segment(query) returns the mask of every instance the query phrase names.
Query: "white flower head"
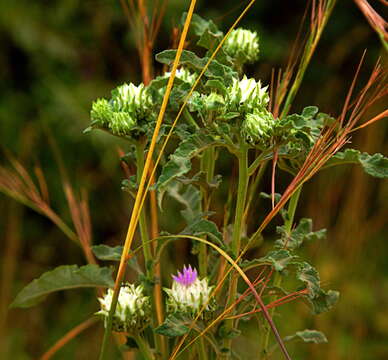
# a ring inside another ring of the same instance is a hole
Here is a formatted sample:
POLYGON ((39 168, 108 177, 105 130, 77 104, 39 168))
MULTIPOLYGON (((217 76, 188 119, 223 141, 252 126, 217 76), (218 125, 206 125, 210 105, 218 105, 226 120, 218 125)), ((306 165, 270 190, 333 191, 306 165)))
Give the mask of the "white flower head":
POLYGON ((177 276, 173 276, 173 283, 171 289, 164 289, 168 296, 167 303, 167 310, 172 313, 177 312, 188 313, 194 316, 204 308, 205 311, 212 311, 214 307, 214 300, 209 297, 214 286, 209 286, 207 278, 200 280, 197 274, 197 270, 185 266, 182 273, 179 271, 177 276))
MULTIPOLYGON (((150 306, 149 297, 143 295, 143 289, 144 291, 142 284, 136 287, 132 284, 126 284, 121 287, 117 304, 113 320, 113 330, 119 332, 125 332, 130 333, 140 331, 148 324, 150 316, 150 306)), ((104 317, 105 327, 107 322, 108 316, 112 301, 113 293, 113 289, 108 289, 107 293, 102 298, 98 298, 102 309, 95 314, 104 317)))

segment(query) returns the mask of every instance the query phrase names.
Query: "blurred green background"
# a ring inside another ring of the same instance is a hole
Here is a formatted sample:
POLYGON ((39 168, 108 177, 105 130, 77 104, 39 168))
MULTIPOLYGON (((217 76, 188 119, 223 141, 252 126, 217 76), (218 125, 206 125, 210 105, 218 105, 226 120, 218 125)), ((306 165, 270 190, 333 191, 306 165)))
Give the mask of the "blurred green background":
MULTIPOLYGON (((141 82, 141 69, 134 35, 130 30, 119 0, 99 0, 13 1, 2 1, 0 16, 0 132, 1 138, 0 165, 8 167, 7 154, 11 152, 31 173, 37 165, 44 173, 48 184, 51 206, 70 224, 71 220, 62 187, 60 168, 49 139, 55 142, 75 191, 87 190, 93 227, 93 243, 120 244, 124 238, 129 214, 129 197, 119 189, 123 176, 118 159, 117 147, 127 145, 106 134, 95 132, 86 135, 82 132, 88 125, 91 102, 98 97, 108 96, 112 88, 126 81, 141 82)), ((295 359, 345 359, 360 360, 388 358, 388 317, 387 202, 388 188, 386 182, 368 177, 358 167, 346 167, 323 172, 307 184, 297 212, 298 217, 312 217, 316 228, 328 227, 328 238, 320 243, 310 244, 304 252, 319 269, 324 286, 341 291, 340 303, 329 313, 313 317, 302 303, 292 303, 283 307, 277 320, 281 334, 288 335, 305 328, 317 328, 327 335, 330 343, 322 345, 294 344, 289 347, 295 359)), ((48 269, 64 264, 85 264, 81 252, 49 220, 0 193, 1 282, 0 359, 36 359, 67 331, 90 316, 97 308, 93 290, 63 292, 52 295, 39 306, 24 310, 18 309, 8 311, 8 305, 23 286, 48 269)), ((308 105, 318 105, 322 111, 336 115, 340 112, 354 73, 364 49, 368 50, 359 81, 367 78, 379 56, 384 56, 379 39, 352 0, 343 0, 338 3, 327 26, 293 107, 295 112, 308 105)), ((285 67, 302 18, 306 1, 257 1, 240 25, 259 32, 261 40, 261 60, 248 69, 249 74, 268 84, 272 68, 285 67)), ((93 359, 97 357, 102 334, 102 326, 93 326, 57 353, 53 359, 93 359)), ((225 32, 243 9, 232 0, 198 1, 196 12, 203 17, 212 19, 225 32)), ((352 146, 363 151, 387 153, 387 124, 382 121, 355 134, 352 146)), ((155 47, 155 53, 170 46, 173 40, 172 29, 179 24, 181 14, 188 8, 188 1, 169 0, 155 47)), ((255 358, 250 351, 251 342, 240 340, 237 345, 246 351, 245 359, 255 358)), ((248 328, 246 337, 254 342, 255 333, 248 328)), ((374 0, 373 5, 381 12, 384 5, 374 0)), ((156 64, 156 73, 162 70, 156 64)))

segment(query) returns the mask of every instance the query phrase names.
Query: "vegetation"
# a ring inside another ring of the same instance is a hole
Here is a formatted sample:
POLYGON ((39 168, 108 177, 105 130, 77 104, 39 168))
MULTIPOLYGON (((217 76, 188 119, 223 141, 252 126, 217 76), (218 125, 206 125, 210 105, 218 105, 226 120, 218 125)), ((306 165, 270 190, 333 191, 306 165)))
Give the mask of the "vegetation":
MULTIPOLYGON (((260 32, 239 27, 244 17, 255 10, 253 0, 238 12, 235 20, 225 33, 211 20, 194 13, 196 2, 192 0, 174 32, 172 49, 157 52, 155 68, 152 59, 157 37, 169 9, 157 2, 152 17, 143 2, 120 2, 134 34, 141 65, 142 83, 128 82, 115 87, 110 97, 97 95, 91 106, 90 123, 83 135, 84 142, 97 145, 93 150, 102 161, 97 172, 87 162, 88 156, 71 159, 78 151, 91 152, 91 147, 65 141, 66 151, 60 150, 61 132, 54 121, 43 126, 49 149, 53 186, 61 179, 63 192, 57 188, 52 199, 41 167, 36 166, 32 176, 21 163, 30 153, 28 134, 21 140, 25 151, 18 159, 5 149, 9 164, 0 168, 0 190, 7 196, 47 218, 61 230, 55 237, 66 237, 80 249, 61 242, 57 253, 49 242, 50 234, 42 238, 40 246, 31 245, 31 253, 38 257, 43 250, 57 268, 39 274, 14 297, 10 308, 41 307, 39 323, 56 323, 62 313, 75 327, 63 336, 63 323, 55 326, 59 339, 41 358, 82 358, 91 352, 101 359, 113 358, 174 359, 293 358, 294 354, 308 358, 342 357, 341 341, 349 338, 346 328, 332 322, 341 300, 338 289, 332 291, 326 281, 335 279, 342 293, 350 291, 340 282, 352 277, 343 272, 362 248, 360 240, 351 239, 349 214, 367 214, 353 196, 343 198, 349 179, 342 165, 357 164, 366 174, 378 179, 388 178, 388 159, 379 153, 373 154, 350 148, 348 142, 360 132, 378 128, 388 112, 383 106, 386 96, 384 60, 379 59, 361 85, 368 54, 360 56, 341 106, 334 107, 337 113, 324 113, 303 99, 304 79, 336 4, 335 0, 311 2, 305 17, 309 30, 306 39, 297 39, 288 64, 283 71, 268 71, 260 80, 250 73, 265 53, 260 32), (74 190, 74 173, 68 175, 68 162, 85 166, 83 180, 93 195, 91 211, 85 190, 74 190), (101 330, 92 335, 93 340, 74 340, 78 335, 98 324, 101 330), (53 308, 66 302, 66 309, 48 315, 40 302, 51 301, 53 308), (334 216, 340 219, 336 225, 326 214, 334 204, 343 204, 334 216), (122 230, 130 218, 125 242, 116 230, 113 236, 105 236, 119 225, 122 230), (116 190, 120 176, 111 164, 120 164, 124 174, 120 193, 116 190), (329 233, 301 215, 311 213, 315 222, 329 224, 329 233), (322 344, 334 340, 334 347, 310 346, 299 342, 322 344), (329 311, 324 322, 312 319, 329 311), (330 246, 326 238, 345 245, 330 246), (96 216, 97 228, 92 231, 91 222, 96 216), (323 250, 323 256, 314 256, 316 249, 323 250), (76 288, 78 292, 56 292, 76 288), (95 292, 79 289, 95 287, 95 292), (92 233, 100 235, 92 242, 92 233), (66 259, 54 256, 62 252, 66 259), (309 314, 302 305, 309 305, 309 314), (161 75, 153 76, 160 69, 161 75)), ((3 264, 4 314, 8 305, 18 254, 22 208, 10 202, 6 249, 3 264)), ((363 239, 369 239, 371 227, 379 238, 383 211, 379 208, 382 192, 370 195, 373 223, 358 215, 358 229, 363 229, 363 239)), ((386 38, 379 15, 364 2, 356 1, 386 48, 386 38)), ((13 350, 19 340, 17 331, 4 342, 10 356, 28 357, 27 353, 13 350)), ((360 358, 384 356, 378 340, 360 353, 360 358)), ((365 175, 354 178, 355 189, 368 189, 358 183, 365 175)), ((48 337, 35 342, 48 344, 54 341, 48 337)))

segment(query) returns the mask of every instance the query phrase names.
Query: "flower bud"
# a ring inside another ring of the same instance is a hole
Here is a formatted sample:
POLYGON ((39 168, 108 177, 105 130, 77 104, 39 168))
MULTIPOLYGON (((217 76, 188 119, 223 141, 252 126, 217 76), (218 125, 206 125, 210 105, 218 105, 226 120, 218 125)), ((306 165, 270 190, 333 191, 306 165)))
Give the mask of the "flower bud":
POLYGON ((242 132, 248 141, 252 143, 257 143, 266 144, 270 139, 272 137, 275 125, 275 120, 271 112, 265 109, 247 114, 242 125, 242 132))
POLYGON ((257 33, 245 29, 239 28, 232 31, 226 41, 223 49, 228 55, 237 60, 237 62, 241 64, 254 62, 258 59, 259 55, 259 41, 257 33))
MULTIPOLYGON (((143 296, 143 286, 140 285, 136 287, 132 284, 127 283, 121 287, 115 312, 113 316, 113 330, 117 332, 136 333, 143 330, 148 324, 150 317, 150 306, 149 297, 143 296)), ((104 297, 98 299, 101 305, 101 310, 95 314, 100 315, 104 318, 104 325, 106 326, 113 295, 113 289, 108 289, 108 290, 104 297)))
POLYGON ((185 266, 182 273, 179 271, 177 276, 173 276, 173 283, 171 289, 164 289, 168 296, 167 303, 167 311, 171 313, 180 312, 189 314, 195 317, 202 308, 206 311, 213 311, 215 303, 213 299, 210 299, 210 294, 212 290, 213 286, 209 286, 207 278, 199 280, 196 269, 192 269, 191 266, 187 267, 185 266))

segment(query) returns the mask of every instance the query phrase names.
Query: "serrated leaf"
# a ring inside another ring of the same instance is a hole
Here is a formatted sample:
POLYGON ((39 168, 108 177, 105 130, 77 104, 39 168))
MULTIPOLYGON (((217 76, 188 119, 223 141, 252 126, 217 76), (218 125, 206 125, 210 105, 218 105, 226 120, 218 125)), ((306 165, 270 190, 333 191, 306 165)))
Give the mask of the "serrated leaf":
MULTIPOLYGON (((229 66, 221 64, 217 60, 213 60, 209 65, 204 75, 209 78, 214 78, 224 82, 226 86, 232 85, 233 79, 237 79, 237 73, 230 68, 229 66)), ((192 68, 198 72, 202 70, 207 63, 209 59, 206 57, 202 58, 198 57, 195 53, 185 50, 183 50, 181 55, 180 62, 181 65, 186 65, 192 68)), ((177 50, 166 50, 161 52, 156 55, 156 60, 161 63, 165 64, 170 65, 174 62, 177 50)))
POLYGON ((157 327, 154 331, 159 334, 170 337, 175 337, 184 335, 190 331, 190 326, 192 319, 183 315, 179 314, 173 314, 175 315, 170 315, 165 319, 164 323, 157 327))
POLYGON ((276 271, 280 271, 284 270, 287 266, 296 256, 291 255, 289 251, 281 249, 283 250, 270 251, 266 256, 261 258, 248 261, 244 261, 242 264, 242 268, 250 268, 254 266, 265 265, 272 265, 276 271))
POLYGON ((215 140, 214 137, 202 131, 199 131, 181 142, 173 154, 170 155, 170 159, 163 168, 157 182, 157 187, 159 192, 164 192, 168 183, 176 178, 186 174, 191 170, 191 159, 205 149, 213 145, 221 143, 215 140))
POLYGON ((317 231, 312 231, 312 219, 302 218, 299 223, 295 229, 291 231, 291 234, 288 234, 285 229, 285 225, 277 227, 277 232, 282 235, 281 239, 277 240, 276 243, 277 246, 283 248, 285 247, 289 249, 294 250, 298 248, 306 241, 310 241, 321 240, 326 237, 326 229, 322 229, 317 231))
POLYGON ((366 173, 374 177, 381 178, 388 178, 388 158, 379 153, 371 155, 367 153, 361 153, 360 151, 353 149, 347 149, 342 152, 337 152, 332 158, 328 160, 324 168, 340 165, 347 164, 357 164, 361 165, 366 173))
POLYGON ((39 278, 34 280, 20 291, 11 305, 12 308, 17 307, 25 308, 35 305, 44 299, 48 295, 53 292, 70 289, 86 287, 113 287, 114 283, 112 279, 112 275, 113 269, 105 267, 100 267, 94 264, 90 264, 80 267, 73 265, 68 265, 60 266, 51 271, 45 273, 39 278))
POLYGON ((296 332, 294 335, 288 336, 284 338, 284 341, 288 341, 298 339, 302 340, 303 342, 310 343, 320 344, 323 343, 327 343, 328 341, 326 337, 322 332, 316 330, 312 330, 306 329, 305 330, 296 332))

